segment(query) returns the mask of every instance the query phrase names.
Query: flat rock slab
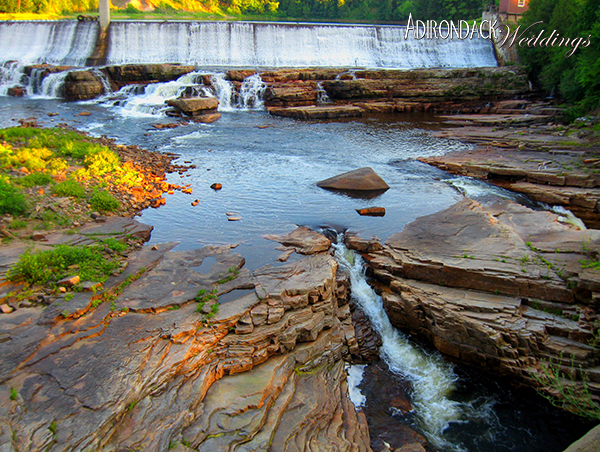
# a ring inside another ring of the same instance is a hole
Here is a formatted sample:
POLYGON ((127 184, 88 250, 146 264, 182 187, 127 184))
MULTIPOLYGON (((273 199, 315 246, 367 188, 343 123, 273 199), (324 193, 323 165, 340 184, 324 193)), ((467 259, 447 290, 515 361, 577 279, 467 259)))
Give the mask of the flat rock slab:
POLYGON ((364 167, 335 176, 318 182, 316 185, 322 188, 335 190, 350 191, 384 191, 389 189, 389 185, 370 167, 364 167))
POLYGON ((270 235, 264 235, 263 237, 269 240, 278 242, 285 246, 293 247, 296 253, 308 255, 323 252, 328 250, 331 244, 330 240, 324 236, 316 232, 304 227, 299 227, 285 236, 270 235))
POLYGON ((354 106, 344 105, 335 105, 333 106, 311 106, 289 107, 277 107, 269 108, 269 113, 275 116, 289 117, 289 118, 309 120, 324 119, 332 119, 352 117, 359 117, 363 115, 364 111, 362 108, 354 106))
POLYGON ((407 278, 432 282, 442 285, 475 289, 563 302, 573 302, 573 293, 555 272, 537 259, 537 255, 515 232, 491 215, 477 202, 466 199, 445 210, 422 218, 407 225, 402 232, 394 235, 387 241, 392 259, 399 264, 398 273, 407 278))

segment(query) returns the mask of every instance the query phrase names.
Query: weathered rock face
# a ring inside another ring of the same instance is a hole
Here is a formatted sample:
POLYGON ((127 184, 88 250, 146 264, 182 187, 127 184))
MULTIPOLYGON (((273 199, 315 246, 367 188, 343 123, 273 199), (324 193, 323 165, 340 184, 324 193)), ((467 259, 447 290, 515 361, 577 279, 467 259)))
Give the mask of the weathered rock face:
POLYGON ((578 150, 561 152, 550 157, 547 151, 519 149, 515 146, 494 141, 495 149, 488 147, 475 150, 463 151, 436 157, 420 158, 421 161, 453 173, 484 179, 509 190, 525 194, 537 201, 566 207, 585 222, 588 227, 600 228, 600 176, 593 171, 597 155, 595 151, 578 150))
POLYGON ((168 252, 169 246, 144 248, 130 256, 130 268, 143 276, 124 288, 120 297, 93 307, 89 292, 86 300, 58 300, 45 309, 19 309, 0 318, 0 448, 24 450, 171 450, 315 450, 370 451, 369 436, 364 416, 356 412, 347 395, 343 357, 362 356, 353 328, 347 293, 348 282, 336 274, 337 264, 328 253, 317 253, 283 266, 269 266, 253 271, 243 268, 244 259, 225 246, 175 253, 168 252), (67 310, 65 316, 52 314, 67 310))
POLYGON ((67 100, 74 101, 94 99, 105 93, 105 89, 100 77, 91 71, 72 71, 67 74, 62 89, 62 96, 67 100))
POLYGON ((381 177, 370 167, 366 167, 355 170, 318 182, 316 185, 322 188, 336 190, 361 191, 384 191, 390 188, 381 177))
POLYGON ((532 386, 540 385, 535 378, 542 364, 551 361, 569 374, 572 365, 578 370, 574 376, 575 384, 581 388, 583 378, 587 379, 589 389, 597 401, 600 396, 600 351, 590 345, 598 319, 597 291, 600 287, 594 281, 600 280, 599 271, 588 277, 589 269, 583 269, 580 261, 586 257, 582 247, 599 239, 600 231, 578 231, 557 221, 557 216, 548 212, 536 212, 511 202, 485 208, 472 200, 464 200, 442 212, 418 219, 390 238, 383 250, 365 254, 373 275, 382 287, 382 298, 391 321, 397 326, 430 341, 443 353, 461 361, 509 376, 532 386))

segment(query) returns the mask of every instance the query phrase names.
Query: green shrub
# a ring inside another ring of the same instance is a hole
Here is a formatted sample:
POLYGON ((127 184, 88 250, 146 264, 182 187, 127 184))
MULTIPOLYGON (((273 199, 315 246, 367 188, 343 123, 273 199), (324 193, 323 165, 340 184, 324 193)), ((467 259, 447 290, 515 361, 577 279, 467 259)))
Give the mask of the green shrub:
POLYGON ((42 186, 47 185, 53 181, 52 177, 49 174, 41 172, 36 172, 25 176, 18 180, 19 184, 25 187, 42 186))
POLYGON ((53 193, 59 196, 67 196, 71 197, 84 198, 86 195, 85 189, 76 181, 72 179, 68 179, 64 181, 57 184, 53 187, 53 193))
POLYGON ((103 243, 110 249, 117 252, 121 252, 126 250, 127 249, 127 245, 113 238, 108 238, 102 241, 102 243, 103 243))
POLYGON ((21 255, 20 259, 8 272, 8 278, 13 281, 22 280, 31 284, 44 284, 53 279, 58 280, 73 273, 69 266, 78 265, 77 273, 83 282, 84 280, 104 282, 113 271, 119 267, 119 263, 102 255, 98 246, 84 246, 60 245, 51 250, 32 253, 28 251, 21 255))
POLYGON ((91 206, 94 210, 103 211, 112 211, 117 210, 120 206, 120 202, 116 199, 110 193, 105 190, 95 189, 89 201, 91 206))
POLYGON ((25 196, 21 191, 0 178, 0 214, 6 213, 14 215, 21 215, 27 211, 27 202, 25 196))
POLYGON ((9 227, 11 229, 23 229, 27 227, 27 222, 23 220, 17 219, 15 219, 10 222, 9 227))

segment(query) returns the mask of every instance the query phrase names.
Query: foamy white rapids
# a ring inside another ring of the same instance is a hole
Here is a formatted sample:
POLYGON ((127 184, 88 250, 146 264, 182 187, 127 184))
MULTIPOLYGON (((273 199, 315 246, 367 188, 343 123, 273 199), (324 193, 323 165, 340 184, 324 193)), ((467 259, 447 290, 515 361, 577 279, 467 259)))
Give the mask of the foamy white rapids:
POLYGON ((266 87, 258 74, 249 77, 244 80, 238 94, 231 81, 226 80, 224 73, 207 74, 206 72, 192 72, 182 76, 176 80, 169 82, 149 84, 145 86, 127 85, 117 92, 89 102, 114 107, 117 112, 125 116, 142 117, 162 116, 168 108, 165 102, 169 99, 177 98, 183 95, 216 97, 219 101, 218 111, 253 110, 260 110, 264 108, 263 96, 266 87), (211 86, 203 85, 200 78, 204 75, 211 75, 211 86))
POLYGON ((382 300, 369 285, 366 280, 363 259, 340 243, 334 245, 336 261, 350 272, 352 295, 370 320, 382 341, 380 355, 387 363, 391 371, 408 379, 413 384, 412 402, 423 432, 432 443, 447 450, 461 450, 457 446, 447 443, 443 437, 443 432, 451 422, 460 422, 462 417, 461 405, 449 398, 457 378, 451 365, 445 362, 439 353, 429 354, 412 344, 405 335, 392 326, 384 309, 382 300))
POLYGON ((544 203, 540 203, 544 208, 553 212, 558 215, 558 221, 568 224, 570 224, 576 227, 581 230, 587 230, 587 228, 582 220, 574 215, 571 211, 562 206, 554 206, 550 207, 549 205, 544 203))
POLYGON ((360 383, 362 382, 364 371, 366 365, 353 365, 347 364, 346 369, 348 374, 347 381, 348 381, 349 397, 350 399, 357 408, 365 405, 366 399, 359 388, 360 383))
POLYGON ((367 25, 299 24, 234 22, 113 22, 111 26, 110 45, 108 64, 177 62, 207 67, 356 67, 407 69, 429 67, 488 67, 497 65, 491 42, 482 38, 466 39, 414 39, 413 33, 406 34, 406 28, 399 26, 367 25))

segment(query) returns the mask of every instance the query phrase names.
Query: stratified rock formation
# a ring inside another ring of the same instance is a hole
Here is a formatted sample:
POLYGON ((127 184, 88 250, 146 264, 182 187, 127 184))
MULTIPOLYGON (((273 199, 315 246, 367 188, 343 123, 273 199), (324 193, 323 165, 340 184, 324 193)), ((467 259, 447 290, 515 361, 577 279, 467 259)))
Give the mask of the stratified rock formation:
MULTIPOLYGON (((310 254, 297 262, 250 271, 244 268, 244 259, 227 245, 174 253, 168 251, 172 245, 145 247, 131 254, 126 272, 107 281, 103 292, 77 294, 74 299, 59 298, 46 308, 24 308, 0 317, 0 450, 98 450, 109 451, 136 450, 160 451, 175 450, 370 451, 366 419, 349 401, 343 359, 362 356, 352 323, 347 280, 337 274, 337 264, 328 253, 310 254)), ((361 342, 372 346, 364 358, 372 357, 373 341, 363 331, 361 342)))
POLYGON ((598 335, 598 310, 600 306, 600 271, 585 262, 596 262, 600 230, 581 231, 558 222, 555 214, 543 211, 534 211, 509 201, 488 207, 467 199, 444 211, 418 219, 390 238, 381 251, 369 251, 365 256, 382 295, 386 310, 393 324, 433 343, 437 349, 456 360, 507 376, 536 387, 542 366, 550 363, 572 378, 563 382, 582 389, 584 379, 596 403, 600 397, 600 352, 595 341, 598 335))
MULTIPOLYGON (((264 103, 271 114, 299 119, 329 119, 361 116, 366 113, 443 112, 490 113, 494 111, 493 102, 527 95, 531 92, 525 71, 521 68, 514 66, 509 68, 500 67, 468 69, 386 70, 307 69, 285 69, 261 72, 260 76, 264 83, 264 103)), ((194 70, 192 66, 173 64, 130 64, 104 67, 99 71, 73 71, 68 67, 32 66, 26 69, 26 73, 36 70, 36 75, 40 80, 52 72, 70 71, 66 78, 63 95, 70 100, 82 100, 97 97, 104 93, 99 73, 107 79, 103 80, 115 90, 130 84, 143 85, 174 80, 194 70)), ((232 83, 234 95, 238 95, 245 79, 255 74, 255 70, 232 70, 227 72, 225 78, 232 83)), ((197 86, 211 87, 212 83, 210 75, 199 75, 196 80, 197 86)))
MULTIPOLYGON (((455 174, 480 178, 512 191, 525 194, 534 200, 567 208, 584 221, 588 227, 600 228, 600 176, 595 169, 600 163, 598 151, 584 147, 572 149, 556 150, 561 147, 560 141, 547 143, 547 137, 532 137, 531 143, 520 144, 506 131, 501 131, 503 138, 491 136, 488 140, 489 144, 473 150, 461 151, 440 156, 423 158, 419 160, 455 174)), ((485 131, 482 131, 480 140, 485 143, 485 131)), ((515 138, 524 140, 520 135, 515 138)))

